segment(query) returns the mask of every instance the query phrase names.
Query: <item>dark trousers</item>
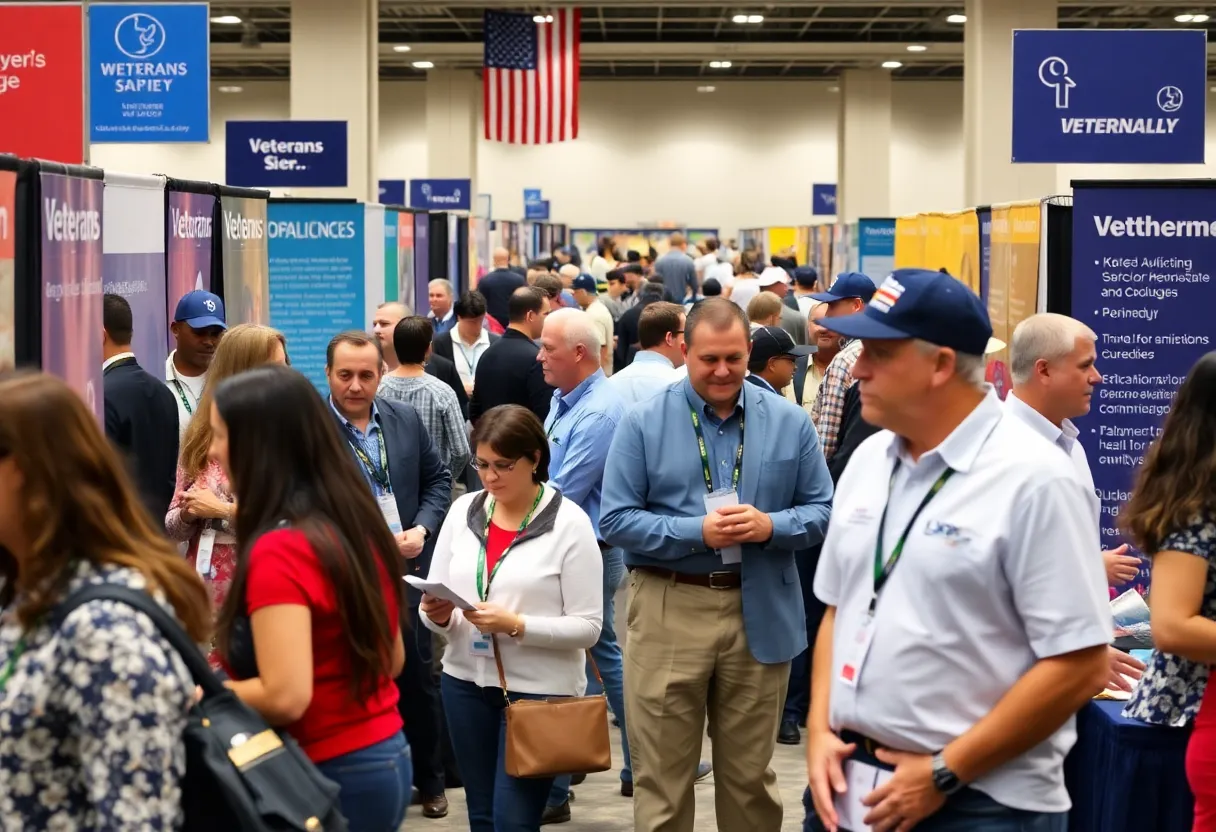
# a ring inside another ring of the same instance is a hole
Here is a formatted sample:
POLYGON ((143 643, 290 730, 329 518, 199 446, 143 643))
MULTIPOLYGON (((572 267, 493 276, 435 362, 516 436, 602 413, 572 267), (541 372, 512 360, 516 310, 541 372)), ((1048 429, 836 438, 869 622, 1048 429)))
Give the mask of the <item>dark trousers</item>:
MULTIPOLYGON (((916 824, 915 832, 1068 832, 1068 812, 1049 813, 1020 810, 1004 806, 978 790, 966 788, 949 798, 941 810, 916 824)), ((803 802, 805 811, 803 832, 824 832, 825 828, 816 815, 809 789, 804 790, 803 802)))
POLYGON ((815 640, 826 608, 814 595, 813 586, 820 550, 818 546, 811 549, 799 551, 795 554, 804 606, 808 646, 807 650, 797 656, 791 663, 789 684, 782 721, 791 721, 799 725, 805 724, 809 713, 810 695, 810 680, 815 640))
MULTIPOLYGON (((500 688, 486 688, 443 674, 441 681, 442 695, 452 743, 464 782, 470 832, 537 832, 554 778, 515 778, 505 773, 505 699, 500 688)), ((512 699, 543 699, 548 697, 512 693, 512 699)))
POLYGON ((410 747, 413 764, 413 784, 423 796, 432 797, 444 794, 444 774, 440 752, 441 742, 441 718, 438 692, 431 666, 432 655, 430 631, 421 626, 419 608, 414 604, 410 604, 410 628, 404 635, 406 658, 404 669, 396 681, 399 692, 399 712, 404 722, 405 735, 410 747))

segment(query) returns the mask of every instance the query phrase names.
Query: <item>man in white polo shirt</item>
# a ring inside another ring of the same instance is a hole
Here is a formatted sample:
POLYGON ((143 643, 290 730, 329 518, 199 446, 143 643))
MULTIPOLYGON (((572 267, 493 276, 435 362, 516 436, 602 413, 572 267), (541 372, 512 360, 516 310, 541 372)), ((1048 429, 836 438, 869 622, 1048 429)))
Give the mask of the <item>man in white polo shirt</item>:
POLYGON ((815 645, 808 747, 807 829, 886 832, 1002 832, 1032 828, 1040 832, 1064 831, 1070 804, 1063 777, 1063 759, 1075 740, 1073 714, 1104 686, 1112 625, 1087 495, 1063 454, 1004 410, 994 391, 983 383, 984 352, 992 332, 985 307, 964 285, 944 273, 911 269, 894 271, 861 313, 823 321, 832 332, 864 342, 852 374, 859 381, 863 418, 883 429, 860 445, 839 482, 814 588, 827 608, 815 645))
MULTIPOLYGON (((1088 495, 1094 526, 1100 528, 1100 505, 1085 451, 1078 439, 1078 430, 1069 419, 1084 416, 1089 412, 1094 386, 1103 380, 1096 366, 1096 333, 1080 321, 1060 314, 1044 313, 1031 316, 1016 326, 1012 339, 1010 364, 1014 387, 1005 402, 1006 410, 1066 453, 1088 495)), ((1107 583, 1114 587, 1135 579, 1139 573, 1140 559, 1127 554, 1129 547, 1125 544, 1102 554, 1107 583)), ((1110 671, 1107 687, 1131 692, 1133 681, 1140 678, 1145 667, 1141 662, 1112 646, 1109 650, 1110 671)))

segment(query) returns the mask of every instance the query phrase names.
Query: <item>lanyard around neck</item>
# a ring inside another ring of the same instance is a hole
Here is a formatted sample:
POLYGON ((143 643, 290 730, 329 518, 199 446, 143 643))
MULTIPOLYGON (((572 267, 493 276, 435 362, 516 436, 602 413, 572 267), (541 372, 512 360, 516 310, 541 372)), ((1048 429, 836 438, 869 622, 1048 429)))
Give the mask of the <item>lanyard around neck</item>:
MULTIPOLYGON (((707 491, 712 494, 714 490, 712 474, 700 418, 694 409, 690 407, 690 414, 697 441, 702 464, 702 470, 707 491)), ((744 416, 740 414, 739 422, 740 430, 740 437, 731 482, 732 489, 737 492, 741 473, 744 449, 745 427, 744 416)))
MULTIPOLYGON (((179 398, 188 415, 193 415, 193 409, 185 394, 185 386, 180 382, 176 368, 170 360, 170 365, 172 369, 173 378, 171 380, 175 388, 179 398)), ((196 404, 198 400, 196 397, 196 404)))
MULTIPOLYGON (((348 439, 353 450, 368 474, 378 485, 391 492, 391 485, 388 473, 388 463, 385 443, 382 430, 377 430, 376 435, 378 442, 379 460, 380 464, 378 468, 369 457, 358 441, 350 441, 354 438, 348 439)), ((354 426, 348 426, 354 432, 354 426)))
POLYGON ((932 485, 918 506, 899 537, 889 558, 884 561, 884 529, 895 477, 902 463, 897 459, 892 471, 888 488, 888 499, 881 516, 875 551, 873 581, 874 590, 869 609, 872 615, 875 610, 879 594, 887 582, 899 561, 911 530, 925 507, 929 504, 955 472, 952 468, 947 467, 932 485))
POLYGON ((545 489, 540 485, 535 499, 531 507, 512 538, 499 556, 488 576, 485 575, 489 531, 496 502, 491 498, 486 507, 486 515, 481 544, 479 551, 477 571, 477 588, 479 597, 482 602, 487 601, 490 585, 497 572, 506 558, 508 553, 530 522, 540 502, 545 489))
POLYGON ((27 641, 26 636, 24 633, 17 641, 11 654, 3 669, 0 669, 0 694, 4 691, 8 682, 14 674, 16 665, 27 648, 27 641))

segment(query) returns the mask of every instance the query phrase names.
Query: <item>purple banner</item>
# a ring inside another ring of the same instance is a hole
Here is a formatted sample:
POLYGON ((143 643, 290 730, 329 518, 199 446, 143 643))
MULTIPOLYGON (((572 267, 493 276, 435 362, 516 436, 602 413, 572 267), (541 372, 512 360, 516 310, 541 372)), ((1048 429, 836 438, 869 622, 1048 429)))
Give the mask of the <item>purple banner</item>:
MULTIPOLYGON (((169 194, 169 212, 167 218, 167 290, 166 294, 167 312, 166 321, 172 321, 179 300, 184 295, 197 289, 211 291, 212 247, 214 215, 216 199, 213 195, 172 191, 169 194)), ((176 345, 169 343, 170 350, 176 345)))
POLYGON ((413 214, 415 234, 413 239, 414 257, 414 293, 416 304, 413 308, 416 315, 425 315, 429 313, 429 215, 425 213, 413 214))
POLYGON ((264 199, 221 196, 224 236, 222 242, 224 281, 224 299, 228 326, 245 323, 269 324, 269 259, 266 232, 268 202, 264 199))
POLYGON ((86 179, 51 173, 41 173, 42 342, 42 369, 63 379, 84 398, 91 410, 100 418, 102 414, 101 372, 102 362, 102 211, 104 183, 98 179, 86 179))

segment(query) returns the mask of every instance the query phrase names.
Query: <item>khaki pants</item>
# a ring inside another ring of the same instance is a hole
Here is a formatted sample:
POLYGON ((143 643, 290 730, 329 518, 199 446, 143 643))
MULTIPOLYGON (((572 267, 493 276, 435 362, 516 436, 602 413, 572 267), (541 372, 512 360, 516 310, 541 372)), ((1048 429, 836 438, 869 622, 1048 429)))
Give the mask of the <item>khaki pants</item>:
POLYGON ((788 684, 789 663, 769 665, 758 663, 750 653, 743 625, 741 591, 688 586, 639 570, 631 574, 625 659, 625 707, 635 789, 634 806, 635 829, 650 832, 692 832, 694 825, 694 784, 707 712, 712 745, 718 830, 725 832, 780 832, 783 811, 771 762, 788 684))

